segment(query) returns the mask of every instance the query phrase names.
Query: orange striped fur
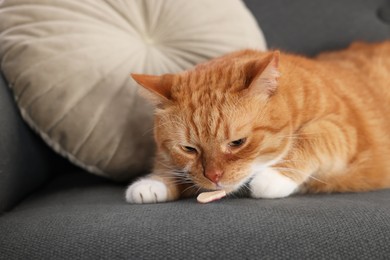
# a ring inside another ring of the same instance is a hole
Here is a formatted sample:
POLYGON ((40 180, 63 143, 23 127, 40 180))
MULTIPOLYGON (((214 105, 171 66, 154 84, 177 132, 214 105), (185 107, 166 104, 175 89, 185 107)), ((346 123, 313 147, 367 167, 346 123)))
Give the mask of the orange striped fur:
MULTIPOLYGON (((224 189, 230 194, 245 185, 252 189, 251 181, 261 169, 270 169, 293 181, 298 186, 290 193, 345 192, 368 191, 390 187, 390 41, 376 44, 357 43, 344 50, 324 53, 314 58, 307 58, 276 51, 262 52, 243 50, 212 60, 180 74, 159 76, 133 75, 134 79, 147 90, 149 96, 156 105, 155 122, 155 136, 157 151, 153 173, 146 177, 163 183, 167 189, 167 195, 161 200, 149 201, 142 192, 135 194, 133 188, 131 196, 141 196, 141 202, 171 201, 204 190, 224 189)), ((268 184, 277 186, 278 182, 268 184)), ((128 199, 131 203, 137 199, 128 199)))

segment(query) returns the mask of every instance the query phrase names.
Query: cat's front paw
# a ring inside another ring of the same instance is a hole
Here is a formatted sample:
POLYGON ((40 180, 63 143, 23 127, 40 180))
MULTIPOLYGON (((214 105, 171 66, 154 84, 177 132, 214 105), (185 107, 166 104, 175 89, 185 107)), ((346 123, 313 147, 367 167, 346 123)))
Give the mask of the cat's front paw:
POLYGON ((145 203, 149 203, 166 202, 168 197, 168 190, 166 184, 158 180, 145 178, 137 181, 130 185, 126 191, 126 201, 130 203, 136 203, 140 204, 145 203))
POLYGON ((286 197, 290 195, 296 191, 299 185, 291 179, 283 175, 276 170, 268 168, 256 174, 250 183, 250 187, 251 197, 256 198, 281 198, 286 197))

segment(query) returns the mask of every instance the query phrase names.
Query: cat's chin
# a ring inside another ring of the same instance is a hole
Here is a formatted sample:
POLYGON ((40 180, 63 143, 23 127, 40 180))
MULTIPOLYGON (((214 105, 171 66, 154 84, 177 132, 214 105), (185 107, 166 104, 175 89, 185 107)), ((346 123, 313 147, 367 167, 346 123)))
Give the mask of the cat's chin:
POLYGON ((224 190, 227 194, 232 193, 239 189, 240 187, 236 185, 230 185, 216 184, 212 184, 210 185, 200 185, 198 186, 202 187, 199 192, 204 192, 220 190, 224 190))
POLYGON ((231 194, 240 191, 246 187, 248 187, 249 182, 252 180, 252 177, 248 177, 236 183, 232 184, 228 184, 220 183, 212 185, 213 186, 204 187, 204 191, 205 191, 224 190, 227 194, 231 194))

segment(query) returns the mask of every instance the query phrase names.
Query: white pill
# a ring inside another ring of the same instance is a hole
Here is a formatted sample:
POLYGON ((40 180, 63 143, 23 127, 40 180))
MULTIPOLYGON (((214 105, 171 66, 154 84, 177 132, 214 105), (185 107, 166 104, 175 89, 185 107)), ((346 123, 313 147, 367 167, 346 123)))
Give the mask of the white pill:
POLYGON ((208 203, 213 201, 218 200, 226 196, 226 192, 223 190, 215 190, 217 191, 205 192, 204 192, 198 195, 197 200, 198 202, 203 203, 208 203))

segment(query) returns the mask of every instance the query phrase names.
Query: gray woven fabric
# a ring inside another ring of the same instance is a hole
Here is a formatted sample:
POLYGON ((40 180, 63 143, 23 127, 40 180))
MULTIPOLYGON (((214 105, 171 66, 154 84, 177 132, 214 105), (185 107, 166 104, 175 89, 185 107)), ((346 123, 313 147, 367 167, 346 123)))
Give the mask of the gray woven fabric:
POLYGON ((326 0, 328 1, 320 0, 274 0, 270 1, 248 0, 243 0, 247 5, 255 16, 261 26, 268 44, 269 48, 279 48, 292 52, 308 54, 315 54, 324 50, 344 48, 352 42, 357 40, 372 41, 378 41, 390 38, 390 0, 326 0))
POLYGON ((49 174, 49 160, 48 149, 42 145, 39 139, 29 130, 20 117, 12 97, 11 92, 0 74, 0 212, 11 207, 27 194, 40 186, 45 181, 49 174))
POLYGON ((62 172, 73 167, 69 163, 52 152, 40 139, 35 133, 33 133, 20 117, 19 112, 14 102, 11 91, 7 86, 1 74, 0 75, 0 213, 5 210, 9 209, 28 194, 41 187, 46 181, 55 167, 60 170, 56 172, 62 172))
POLYGON ((11 212, 0 217, 0 259, 249 259, 284 259, 288 258, 305 259, 383 259, 390 256, 390 190, 369 193, 299 196, 277 200, 257 200, 245 198, 227 198, 211 204, 199 204, 193 199, 154 205, 130 205, 125 203, 123 197, 124 187, 105 182, 97 177, 76 173, 58 177, 43 191, 29 198, 11 212))

